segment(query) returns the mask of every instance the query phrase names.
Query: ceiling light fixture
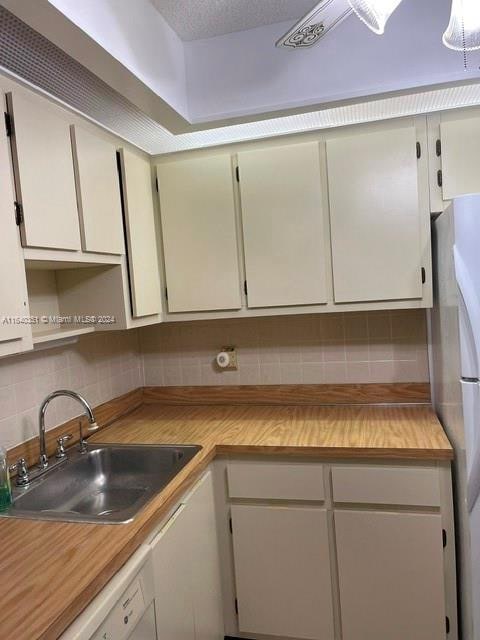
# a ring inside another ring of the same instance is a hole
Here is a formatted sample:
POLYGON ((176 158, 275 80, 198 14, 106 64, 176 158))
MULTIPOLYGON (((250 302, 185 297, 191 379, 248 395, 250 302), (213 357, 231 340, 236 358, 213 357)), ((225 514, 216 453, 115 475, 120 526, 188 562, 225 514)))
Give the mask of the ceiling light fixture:
POLYGON ((401 0, 347 0, 356 14, 375 34, 384 34, 385 26, 389 18, 401 2, 401 0))
POLYGON ((480 49, 480 4, 478 0, 452 0, 452 5, 450 21, 448 26, 443 36, 443 43, 449 48, 458 51, 468 51, 480 49))

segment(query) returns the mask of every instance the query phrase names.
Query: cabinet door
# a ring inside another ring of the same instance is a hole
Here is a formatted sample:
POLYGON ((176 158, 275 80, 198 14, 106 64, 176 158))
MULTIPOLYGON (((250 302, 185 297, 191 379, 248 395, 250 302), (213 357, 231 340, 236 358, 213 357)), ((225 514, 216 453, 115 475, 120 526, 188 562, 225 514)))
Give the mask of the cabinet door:
POLYGON ((249 307, 262 307, 327 303, 325 245, 325 214, 321 183, 321 175, 318 142, 242 152, 238 153, 245 257, 249 307))
POLYGON ((20 240, 14 214, 14 196, 8 146, 8 141, 3 127, 0 131, 0 356, 14 354, 32 347, 31 327, 25 324, 12 322, 9 318, 29 315, 28 311, 25 270, 20 240))
POLYGON ((168 308, 170 312, 237 309, 241 307, 240 284, 231 160, 229 154, 166 163, 157 166, 168 294, 168 308))
POLYGON ((445 201, 460 195, 480 192, 480 174, 478 168, 480 164, 480 112, 474 115, 468 116, 461 114, 442 117, 440 128, 441 134, 442 196, 445 201))
POLYGON ((410 638, 417 640, 438 640, 445 637, 445 602, 441 516, 437 514, 423 514, 352 511, 336 511, 335 518, 343 640, 403 640, 410 638))
POLYGON ((152 543, 152 556, 154 568, 155 594, 155 605, 158 637, 173 640, 195 640, 195 631, 194 616, 190 570, 191 555, 190 550, 193 533, 187 505, 181 505, 179 509, 152 543))
POLYGON ((196 640, 223 640, 224 634, 222 593, 220 573, 220 561, 217 536, 212 474, 208 472, 198 483, 193 494, 188 501, 188 506, 191 522, 191 537, 192 535, 190 573, 192 581, 193 602, 196 640))
POLYGON ((153 203, 152 174, 150 163, 147 158, 142 157, 126 149, 120 149, 123 195, 128 260, 133 313, 134 317, 146 316, 160 313, 162 309, 162 302, 159 269, 159 261, 157 240, 158 236, 155 224, 155 215, 153 203))
POLYGON ((223 640, 224 635, 223 614, 220 574, 220 563, 217 540, 212 477, 210 471, 197 484, 176 513, 153 541, 152 548, 155 582, 156 613, 159 639, 178 640, 223 640))
POLYGON ((334 283, 334 299, 336 303, 413 299, 422 297, 422 223, 417 180, 416 133, 414 123, 378 131, 338 137, 327 142, 327 153, 334 283))
POLYGON ((239 630, 243 633, 264 634, 273 636, 329 640, 334 638, 331 580, 326 511, 320 508, 234 505, 232 509, 233 543, 239 630))
POLYGON ((84 251, 112 254, 124 254, 124 246, 122 216, 119 179, 117 165, 115 145, 98 136, 77 126, 71 125, 71 135, 75 172, 77 200, 79 213, 82 247, 84 251))
POLYGON ((43 100, 35 96, 29 97, 19 94, 8 94, 9 111, 14 121, 12 141, 17 197, 23 208, 24 220, 21 227, 23 245, 31 247, 76 250, 80 249, 80 236, 69 125, 56 111, 43 100))

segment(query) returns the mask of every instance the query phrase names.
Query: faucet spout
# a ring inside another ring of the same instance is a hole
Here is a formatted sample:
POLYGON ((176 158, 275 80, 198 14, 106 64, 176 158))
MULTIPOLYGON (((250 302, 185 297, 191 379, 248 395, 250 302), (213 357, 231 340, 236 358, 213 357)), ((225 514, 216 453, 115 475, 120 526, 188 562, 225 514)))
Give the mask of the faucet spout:
MULTIPOLYGON (((48 465, 48 459, 46 451, 45 432, 45 416, 47 408, 51 400, 58 397, 68 397, 74 399, 82 405, 84 413, 87 417, 90 424, 89 431, 93 431, 98 429, 93 412, 91 407, 85 398, 76 392, 69 390, 58 390, 51 393, 45 398, 40 407, 39 416, 39 441, 40 445, 39 468, 44 470, 48 465)), ((82 425, 80 420, 79 426, 80 430, 80 452, 86 451, 86 444, 82 434, 82 425)))

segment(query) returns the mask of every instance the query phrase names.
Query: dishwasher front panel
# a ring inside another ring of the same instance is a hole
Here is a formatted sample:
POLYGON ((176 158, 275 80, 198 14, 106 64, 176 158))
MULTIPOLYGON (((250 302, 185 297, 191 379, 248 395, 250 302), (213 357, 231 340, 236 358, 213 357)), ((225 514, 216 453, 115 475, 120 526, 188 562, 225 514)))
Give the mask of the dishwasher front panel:
POLYGON ((130 636, 128 640, 157 640, 156 624, 154 603, 152 602, 139 621, 130 636))

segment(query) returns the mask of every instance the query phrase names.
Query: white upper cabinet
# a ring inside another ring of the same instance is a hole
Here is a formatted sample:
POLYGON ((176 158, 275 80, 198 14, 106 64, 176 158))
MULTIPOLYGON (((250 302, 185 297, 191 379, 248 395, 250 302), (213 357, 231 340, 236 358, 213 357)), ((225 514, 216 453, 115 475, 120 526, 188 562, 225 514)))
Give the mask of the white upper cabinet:
POLYGON ((138 155, 126 149, 120 150, 125 223, 128 252, 128 259, 133 316, 140 317, 157 314, 162 311, 162 301, 159 270, 159 261, 153 197, 151 165, 147 158, 138 155))
POLYGON ((475 113, 443 115, 440 126, 441 144, 442 196, 445 201, 460 195, 480 192, 480 114, 477 110, 475 113))
POLYGON ((240 282, 232 169, 230 154, 218 155, 164 163, 157 166, 168 298, 168 311, 175 312, 239 309, 241 305, 240 282))
POLYGON ((0 356, 17 353, 32 347, 31 326, 23 323, 14 323, 14 317, 28 316, 28 312, 25 269, 18 231, 15 221, 14 208, 14 196, 8 146, 4 128, 1 128, 0 135, 0 356))
POLYGON ((334 290, 334 302, 339 303, 418 299, 422 298, 422 267, 429 270, 429 265, 421 263, 427 243, 425 226, 428 222, 428 210, 424 213, 420 201, 417 173, 416 130, 413 120, 403 124, 391 125, 380 130, 340 136, 327 141, 328 180, 330 205, 334 290))
POLYGON ((326 210, 322 192, 319 150, 319 142, 308 143, 241 152, 238 154, 246 273, 249 307, 264 307, 321 304, 327 302, 325 247, 326 227, 326 210))
POLYGON ((124 250, 122 215, 119 180, 116 156, 116 148, 114 144, 80 127, 71 125, 71 138, 75 171, 76 187, 82 246, 83 251, 112 254, 122 254, 124 250))
POLYGON ((64 118, 59 111, 37 96, 26 96, 23 92, 8 95, 9 112, 13 120, 13 130, 12 143, 15 173, 17 199, 23 208, 24 221, 21 227, 23 246, 42 248, 77 250, 81 247, 69 124, 66 113, 64 118))

